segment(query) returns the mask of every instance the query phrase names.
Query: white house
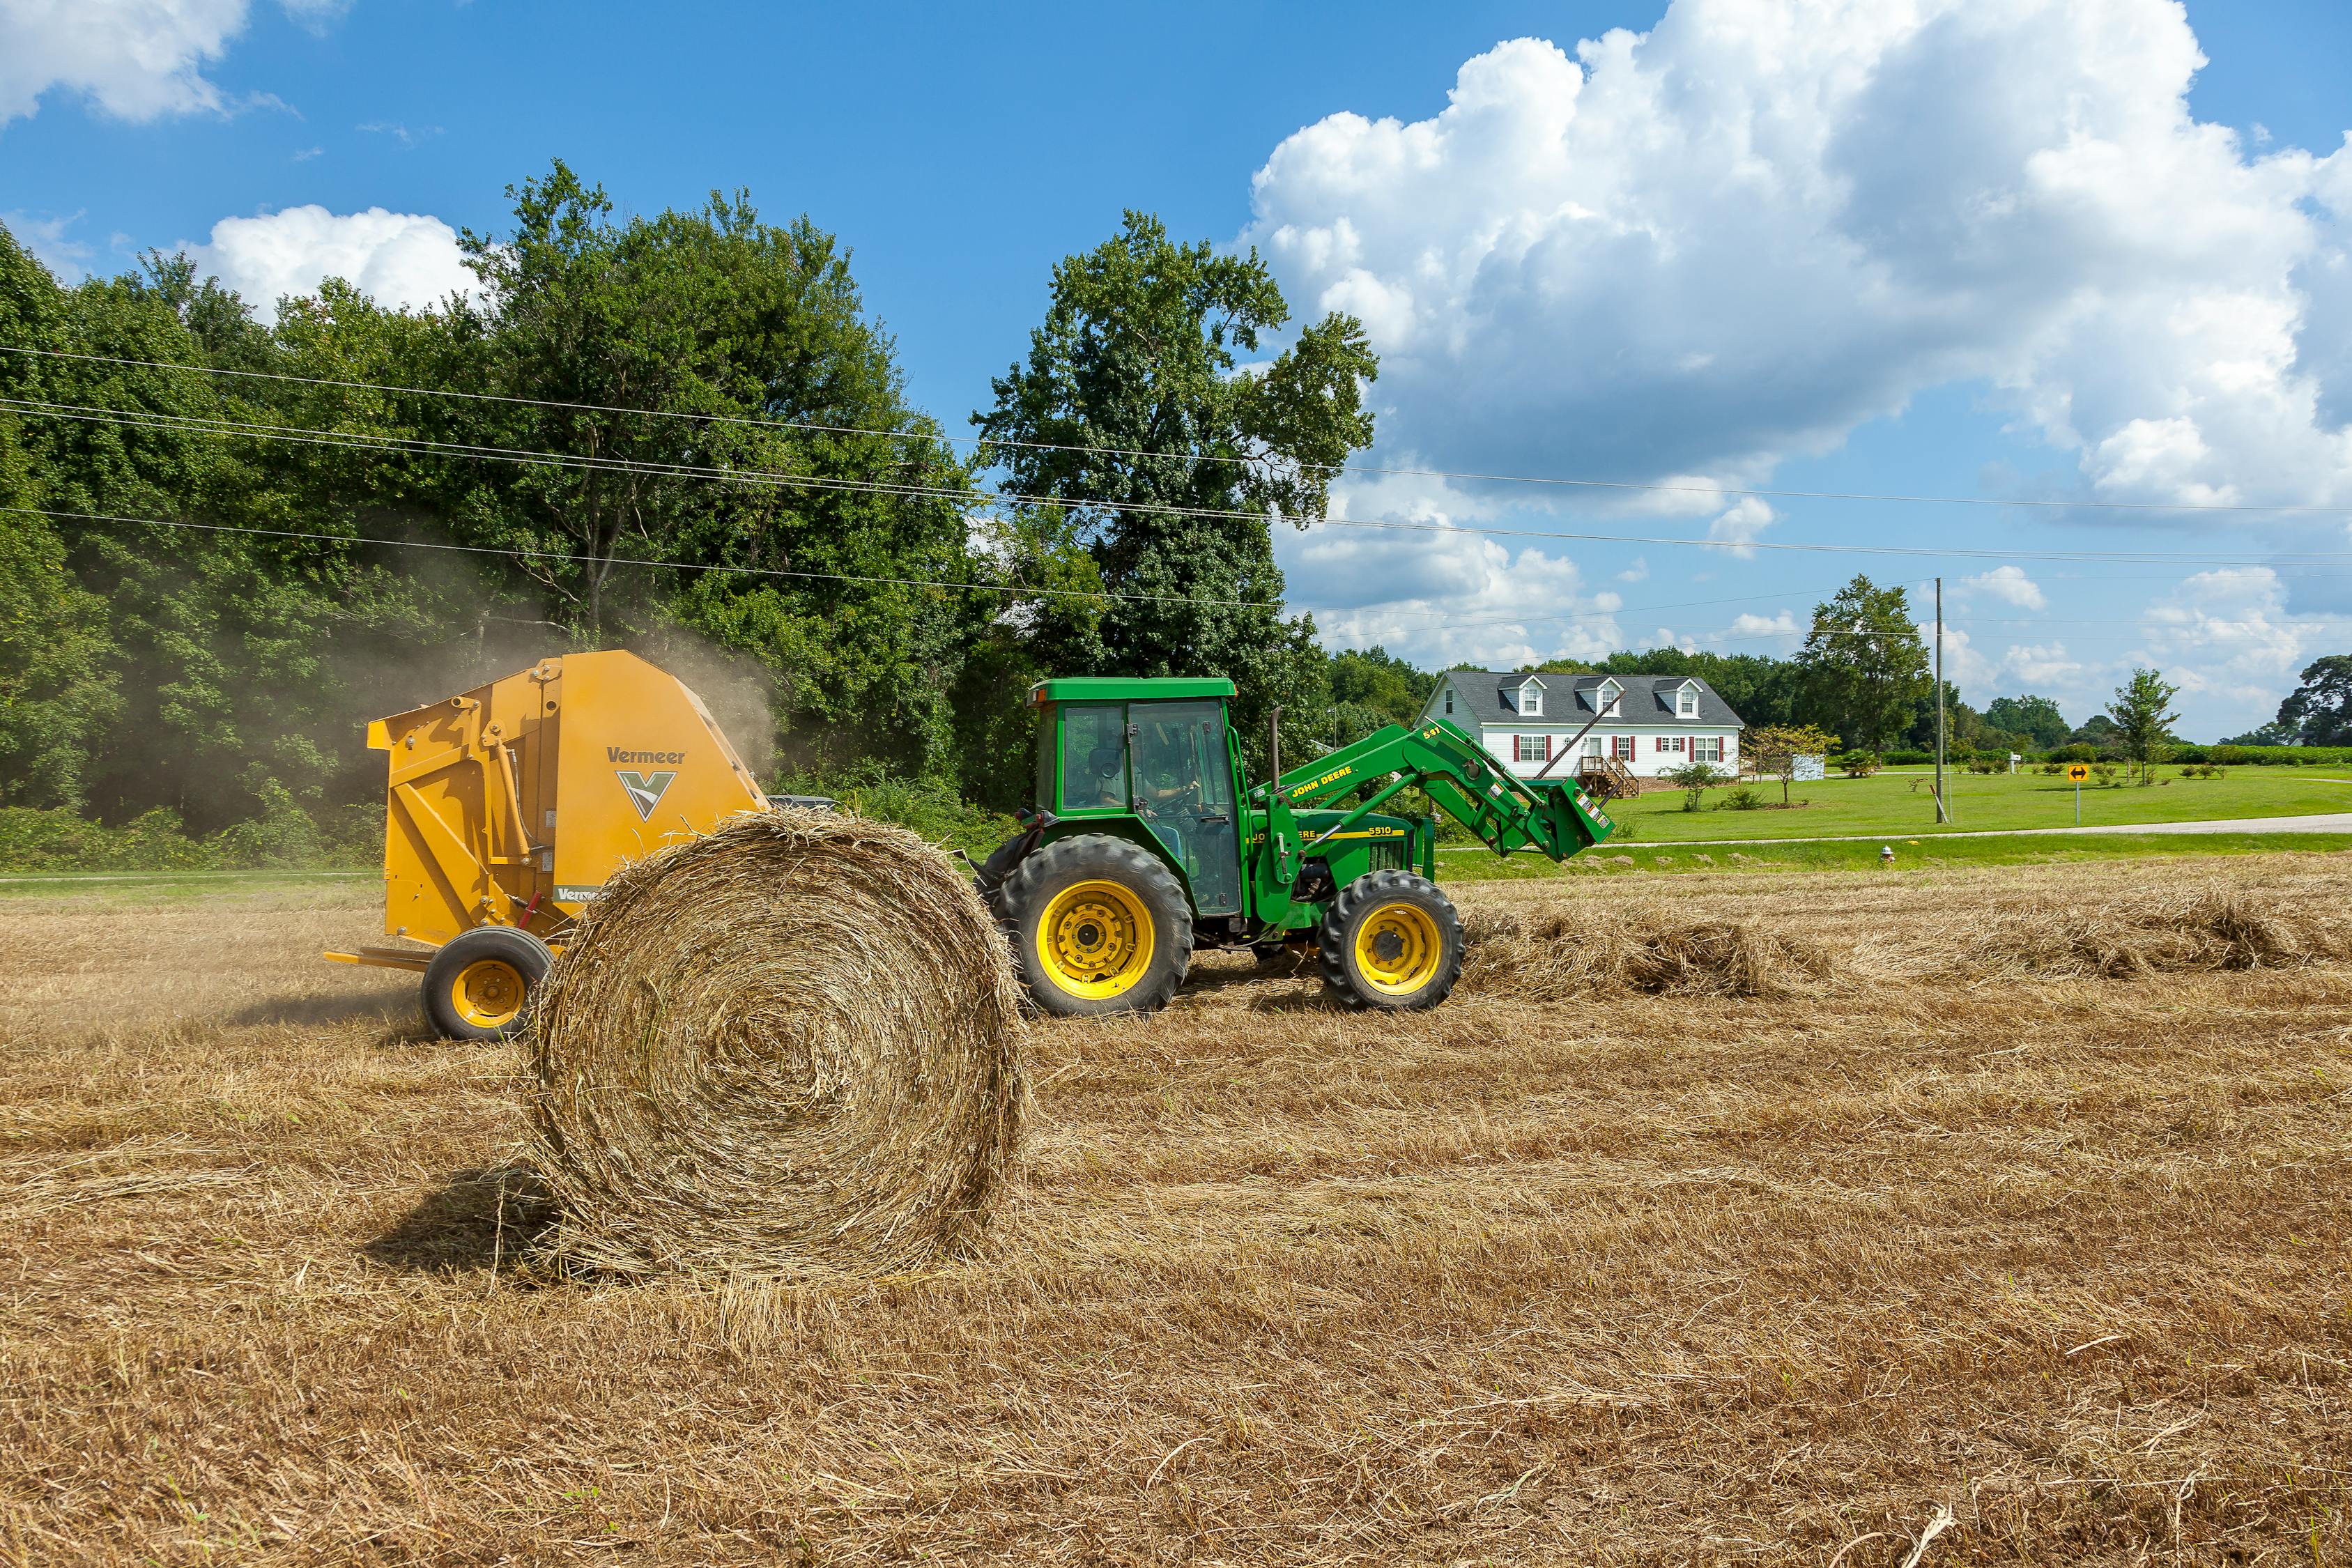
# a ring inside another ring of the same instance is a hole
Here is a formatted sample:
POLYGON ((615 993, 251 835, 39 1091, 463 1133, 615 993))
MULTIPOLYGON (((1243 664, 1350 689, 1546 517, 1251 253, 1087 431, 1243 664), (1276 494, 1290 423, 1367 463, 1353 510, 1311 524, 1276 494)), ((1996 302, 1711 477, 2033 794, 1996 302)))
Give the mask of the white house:
POLYGON ((1506 672, 1455 670, 1443 674, 1423 711, 1423 718, 1442 718, 1480 739, 1487 752, 1518 775, 1532 776, 1575 742, 1579 756, 1561 760, 1551 776, 1573 775, 1585 757, 1613 759, 1636 777, 1655 777, 1695 760, 1710 763, 1727 774, 1737 773, 1742 720, 1705 681, 1695 677, 1506 672))

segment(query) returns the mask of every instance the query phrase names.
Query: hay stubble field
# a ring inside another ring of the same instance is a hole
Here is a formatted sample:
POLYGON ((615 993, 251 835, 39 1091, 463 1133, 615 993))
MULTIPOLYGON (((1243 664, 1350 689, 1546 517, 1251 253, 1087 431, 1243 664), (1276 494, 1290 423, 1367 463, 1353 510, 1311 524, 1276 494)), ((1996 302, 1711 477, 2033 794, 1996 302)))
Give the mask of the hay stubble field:
POLYGON ((976 1258, 874 1286, 580 1282, 535 1269, 514 1051, 425 1038, 409 981, 319 964, 318 947, 371 933, 370 889, 232 892, 155 901, 20 898, 0 906, 0 1560, 14 1563, 405 1562, 1628 1563, 2343 1562, 2352 1557, 2352 976, 2336 933, 2352 861, 2335 854, 1895 874, 1614 876, 1460 889, 1484 940, 1454 1001, 1402 1020, 1330 1011, 1309 979, 1204 957, 1176 1006, 1149 1020, 1038 1025, 1024 1171, 976 1258), (2158 908, 2221 912, 2192 932, 2121 918, 2158 908), (2205 969, 2250 951, 2284 963, 2205 969))

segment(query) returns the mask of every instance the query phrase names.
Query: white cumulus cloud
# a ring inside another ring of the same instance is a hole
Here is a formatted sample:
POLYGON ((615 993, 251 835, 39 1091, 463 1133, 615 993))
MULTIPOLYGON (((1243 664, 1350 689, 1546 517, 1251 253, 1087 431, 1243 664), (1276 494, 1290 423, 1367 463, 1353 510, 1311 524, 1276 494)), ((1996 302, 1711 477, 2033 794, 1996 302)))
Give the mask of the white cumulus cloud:
POLYGON ((1268 256, 1295 302, 1360 315, 1382 359, 1383 431, 1445 468, 1637 479, 1756 473, 1790 454, 1820 451, 1927 388, 1967 378, 1990 382, 2025 429, 2070 457, 2088 494, 2112 500, 2344 501, 2352 499, 2352 154, 2244 147, 2232 130, 2195 121, 2186 95, 2203 58, 2178 0, 1675 0, 1649 34, 1615 31, 1567 50, 1538 38, 1509 41, 1463 64, 1444 111, 1414 123, 1335 113, 1282 142, 1255 176, 1247 240, 1268 256))
POLYGON ((2046 607, 2048 601, 2043 590, 2019 566, 2005 564, 1989 572, 1964 580, 1960 586, 2023 608, 2039 610, 2046 607))
POLYGON ((2005 653, 1999 668, 2020 689, 2017 694, 2033 693, 2051 695, 2044 688, 2060 688, 2072 694, 2086 667, 2070 656, 2063 640, 2045 644, 2012 645, 2005 653))
POLYGON ((1730 546, 1728 553, 1738 559, 1753 560, 1757 554, 1751 544, 1775 519, 1774 510, 1762 499, 1744 496, 1709 522, 1707 537, 1711 540, 1724 542, 1730 546))
MULTIPOLYGON (((224 110, 229 106, 219 87, 204 74, 247 24, 249 0, 0 0, 0 124, 36 113, 41 97, 54 88, 81 95, 103 112, 120 119, 142 122, 168 114, 224 110)), ((341 13, 347 0, 282 0, 287 14, 315 31, 341 13)))
POLYGON ((454 228, 434 216, 393 213, 378 206, 342 216, 311 204, 260 216, 225 218, 214 226, 209 242, 190 252, 240 294, 264 321, 273 321, 281 296, 310 294, 328 277, 342 278, 383 305, 416 308, 436 304, 450 294, 477 292, 478 281, 464 265, 454 228))

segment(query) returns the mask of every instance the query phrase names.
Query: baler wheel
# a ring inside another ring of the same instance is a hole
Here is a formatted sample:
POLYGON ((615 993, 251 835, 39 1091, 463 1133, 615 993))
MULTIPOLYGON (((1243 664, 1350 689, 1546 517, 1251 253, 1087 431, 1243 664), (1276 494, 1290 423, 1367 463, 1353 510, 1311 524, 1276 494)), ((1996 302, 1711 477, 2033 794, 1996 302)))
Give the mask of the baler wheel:
POLYGON ((506 927, 481 927, 460 934, 440 949, 426 968, 423 984, 424 1007, 429 1023, 445 1037, 470 1041, 488 1041, 509 1037, 524 1025, 533 992, 546 973, 552 956, 543 942, 526 931, 506 927))

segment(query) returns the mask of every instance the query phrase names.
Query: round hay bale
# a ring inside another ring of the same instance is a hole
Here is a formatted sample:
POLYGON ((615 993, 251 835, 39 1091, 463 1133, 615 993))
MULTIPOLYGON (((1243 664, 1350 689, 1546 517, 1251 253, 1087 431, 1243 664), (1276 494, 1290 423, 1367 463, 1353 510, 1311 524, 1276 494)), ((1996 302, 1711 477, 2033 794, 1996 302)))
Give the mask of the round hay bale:
POLYGON ((677 1270, 814 1279, 897 1273, 964 1250, 980 1230, 1013 1154, 1023 1099, 1020 1006, 1003 943, 976 895, 940 852, 905 829, 821 811, 750 814, 625 868, 609 882, 541 989, 530 1044, 534 1154, 560 1214, 551 1245, 559 1265, 628 1274, 677 1270))

